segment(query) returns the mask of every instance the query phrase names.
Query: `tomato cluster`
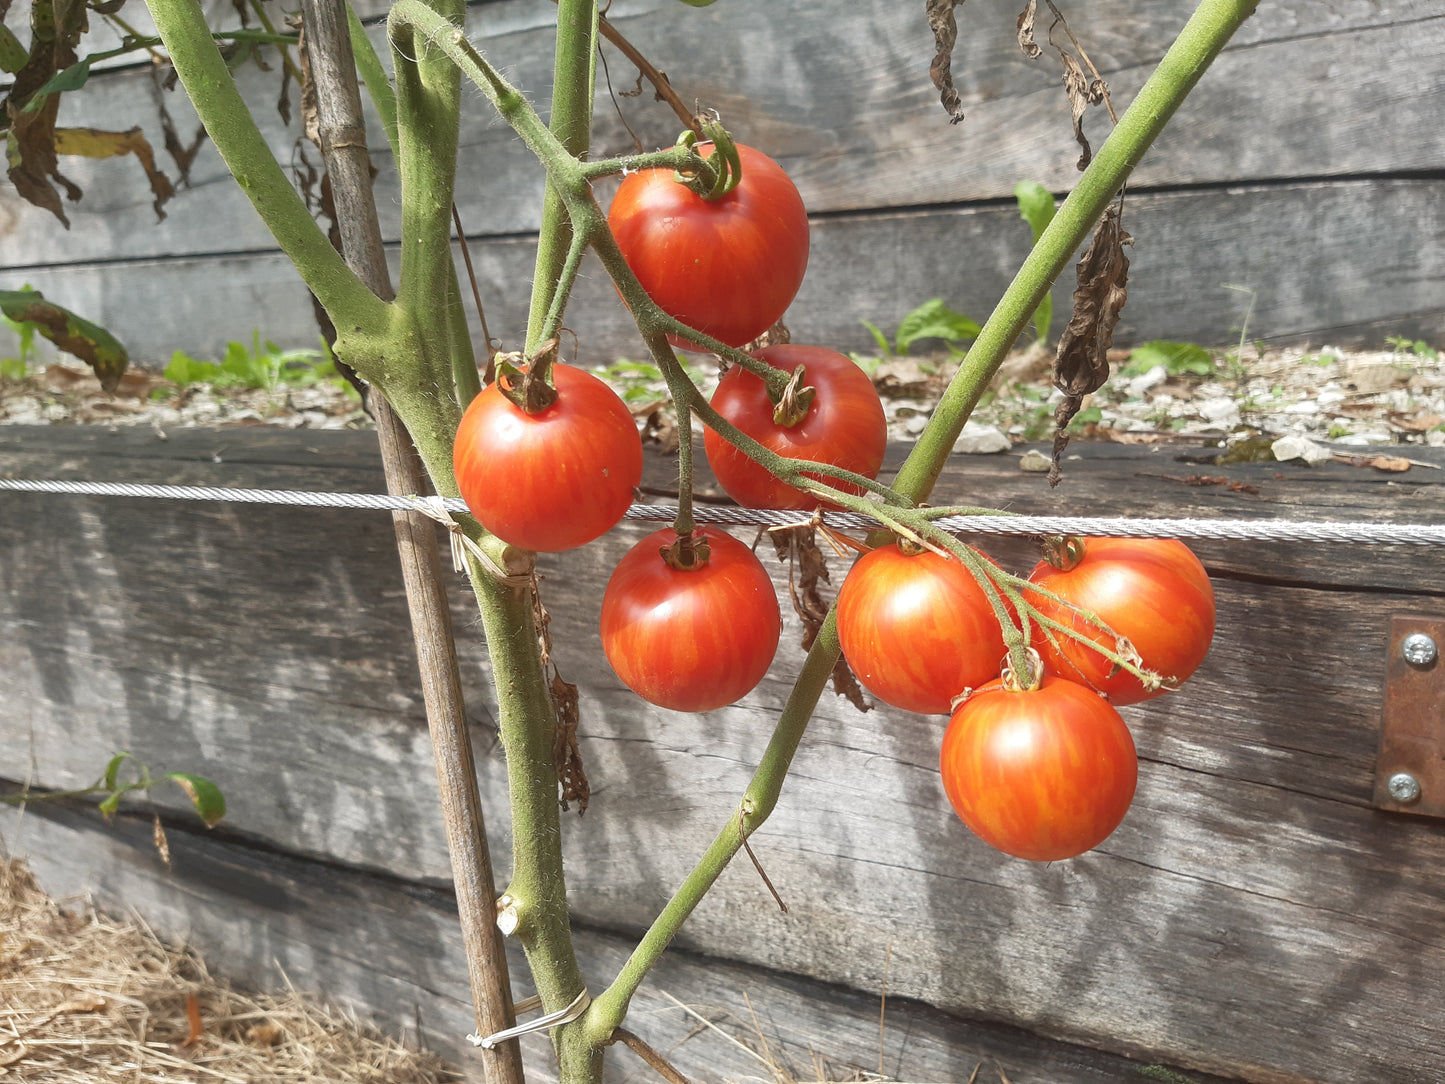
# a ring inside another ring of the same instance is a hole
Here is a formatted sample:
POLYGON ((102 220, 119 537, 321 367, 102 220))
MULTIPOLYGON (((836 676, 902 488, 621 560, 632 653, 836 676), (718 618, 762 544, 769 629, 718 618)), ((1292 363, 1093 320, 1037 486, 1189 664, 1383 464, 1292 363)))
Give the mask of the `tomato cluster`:
MULTIPOLYGON (((967 560, 901 542, 872 549, 856 562, 839 591, 836 623, 843 652, 861 684, 880 700, 908 711, 950 715, 939 756, 944 790, 959 816, 982 840, 1012 855, 1041 862, 1071 857, 1102 843, 1122 820, 1134 795, 1138 767, 1133 741, 1115 706, 1148 699, 1188 678, 1203 660, 1214 631, 1214 600, 1208 577, 1196 557, 1178 542, 1098 537, 1054 547, 1023 583, 1037 673, 1016 678, 1005 666, 1006 643, 1024 623, 977 550, 967 560), (1160 676, 1146 683, 1133 670, 1160 676)), ((619 562, 602 597, 600 628, 604 651, 619 680, 653 704, 679 711, 707 712, 738 700, 763 680, 778 646, 782 619, 772 581, 751 549, 718 528, 705 527, 681 536, 671 527, 644 537, 619 562)), ((798 289, 807 261, 807 218, 783 170, 761 153, 739 146, 742 176, 722 198, 703 199, 668 171, 644 171, 625 177, 608 217, 625 257, 654 302, 685 325, 734 347, 751 341, 778 320, 798 289)), ((606 532, 626 513, 642 470, 636 423, 619 397, 594 377, 565 365, 551 366, 555 397, 523 407, 506 378, 488 387, 469 405, 458 432, 455 459, 458 486, 478 519, 502 540, 527 549, 553 551, 580 546, 606 532)), ((771 386, 749 368, 734 365, 722 378, 711 402, 727 434, 708 428, 703 446, 718 483, 740 504, 763 509, 814 509, 818 497, 785 483, 734 444, 752 442, 774 456, 835 467, 872 479, 881 467, 887 440, 886 416, 871 381, 849 358, 816 345, 772 345, 751 355, 779 374, 771 386)), ((805 473, 845 492, 860 492, 819 474, 805 473)))
POLYGON ((1207 575, 1192 551, 1176 540, 1074 539, 1034 569, 1022 594, 1036 612, 1034 645, 1042 666, 1041 681, 1023 684, 1003 670, 1004 643, 1000 611, 1014 624, 1017 618, 1001 594, 992 599, 959 559, 895 544, 873 550, 857 562, 838 593, 838 632, 843 651, 861 684, 882 701, 915 712, 952 714, 943 739, 940 764, 944 788, 959 817, 982 839, 1008 854, 1041 862, 1073 857, 1101 843, 1123 819, 1134 794, 1138 764, 1132 738, 1114 706, 1148 699, 1188 678, 1205 658, 1214 630, 1214 599, 1207 575), (1162 676, 1163 683, 1149 687, 1103 652, 1162 676))

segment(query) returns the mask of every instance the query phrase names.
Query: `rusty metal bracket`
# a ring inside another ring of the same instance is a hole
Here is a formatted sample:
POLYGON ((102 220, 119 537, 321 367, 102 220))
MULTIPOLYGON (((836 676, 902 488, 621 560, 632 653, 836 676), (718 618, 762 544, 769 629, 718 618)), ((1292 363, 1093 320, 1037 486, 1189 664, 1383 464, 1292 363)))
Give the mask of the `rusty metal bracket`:
POLYGON ((1383 725, 1372 801, 1379 809, 1445 819, 1445 658, 1445 618, 1395 615, 1390 618, 1383 725))

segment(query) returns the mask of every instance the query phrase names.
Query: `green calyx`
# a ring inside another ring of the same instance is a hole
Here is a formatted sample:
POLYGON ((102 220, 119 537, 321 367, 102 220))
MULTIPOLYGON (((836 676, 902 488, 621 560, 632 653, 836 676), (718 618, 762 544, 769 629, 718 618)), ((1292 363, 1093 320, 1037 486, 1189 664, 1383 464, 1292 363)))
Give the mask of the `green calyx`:
POLYGON ((773 421, 780 426, 790 428, 801 422, 807 415, 816 397, 817 392, 815 387, 805 385, 805 368, 800 364, 794 371, 785 388, 774 404, 773 421))
POLYGON ((715 147, 714 153, 706 159, 695 151, 699 133, 689 129, 679 136, 676 146, 694 149, 693 163, 674 173, 675 180, 685 185, 704 200, 717 200, 729 194, 739 183, 742 173, 740 156, 731 136, 718 121, 704 118, 700 123, 702 133, 715 147))

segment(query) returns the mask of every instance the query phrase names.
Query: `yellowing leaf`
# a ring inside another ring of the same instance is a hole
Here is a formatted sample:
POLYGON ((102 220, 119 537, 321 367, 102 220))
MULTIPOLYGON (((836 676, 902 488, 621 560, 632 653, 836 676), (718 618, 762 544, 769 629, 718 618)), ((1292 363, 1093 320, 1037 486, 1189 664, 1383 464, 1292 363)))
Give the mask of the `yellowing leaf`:
POLYGON ((153 206, 160 220, 166 217, 162 207, 174 194, 173 186, 167 176, 157 168, 153 150, 138 126, 124 132, 103 131, 87 128, 57 128, 54 134, 55 153, 60 155, 102 158, 133 154, 146 173, 154 196, 153 206))

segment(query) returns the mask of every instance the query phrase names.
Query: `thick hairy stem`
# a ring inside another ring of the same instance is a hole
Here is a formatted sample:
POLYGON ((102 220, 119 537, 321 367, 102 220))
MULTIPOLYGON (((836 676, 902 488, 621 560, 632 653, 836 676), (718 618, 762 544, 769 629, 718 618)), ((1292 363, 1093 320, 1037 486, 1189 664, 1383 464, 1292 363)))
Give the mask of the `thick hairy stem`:
MULTIPOLYGON (((594 95, 598 9, 596 0, 559 0, 550 131, 574 160, 584 159, 590 148, 591 122, 594 95)), ((566 290, 560 280, 573 243, 574 224, 569 217, 563 195, 550 175, 545 190, 525 350, 529 356, 548 336, 542 332, 554 309, 560 314, 566 303, 566 290)))
MULTIPOLYGON (((388 304, 374 295, 351 271, 314 220, 273 155, 244 104, 196 0, 149 0, 148 6, 160 36, 210 138, 241 187, 309 288, 335 321, 373 335, 386 335, 391 318, 388 304)), ((361 371, 368 380, 375 373, 361 371)))

